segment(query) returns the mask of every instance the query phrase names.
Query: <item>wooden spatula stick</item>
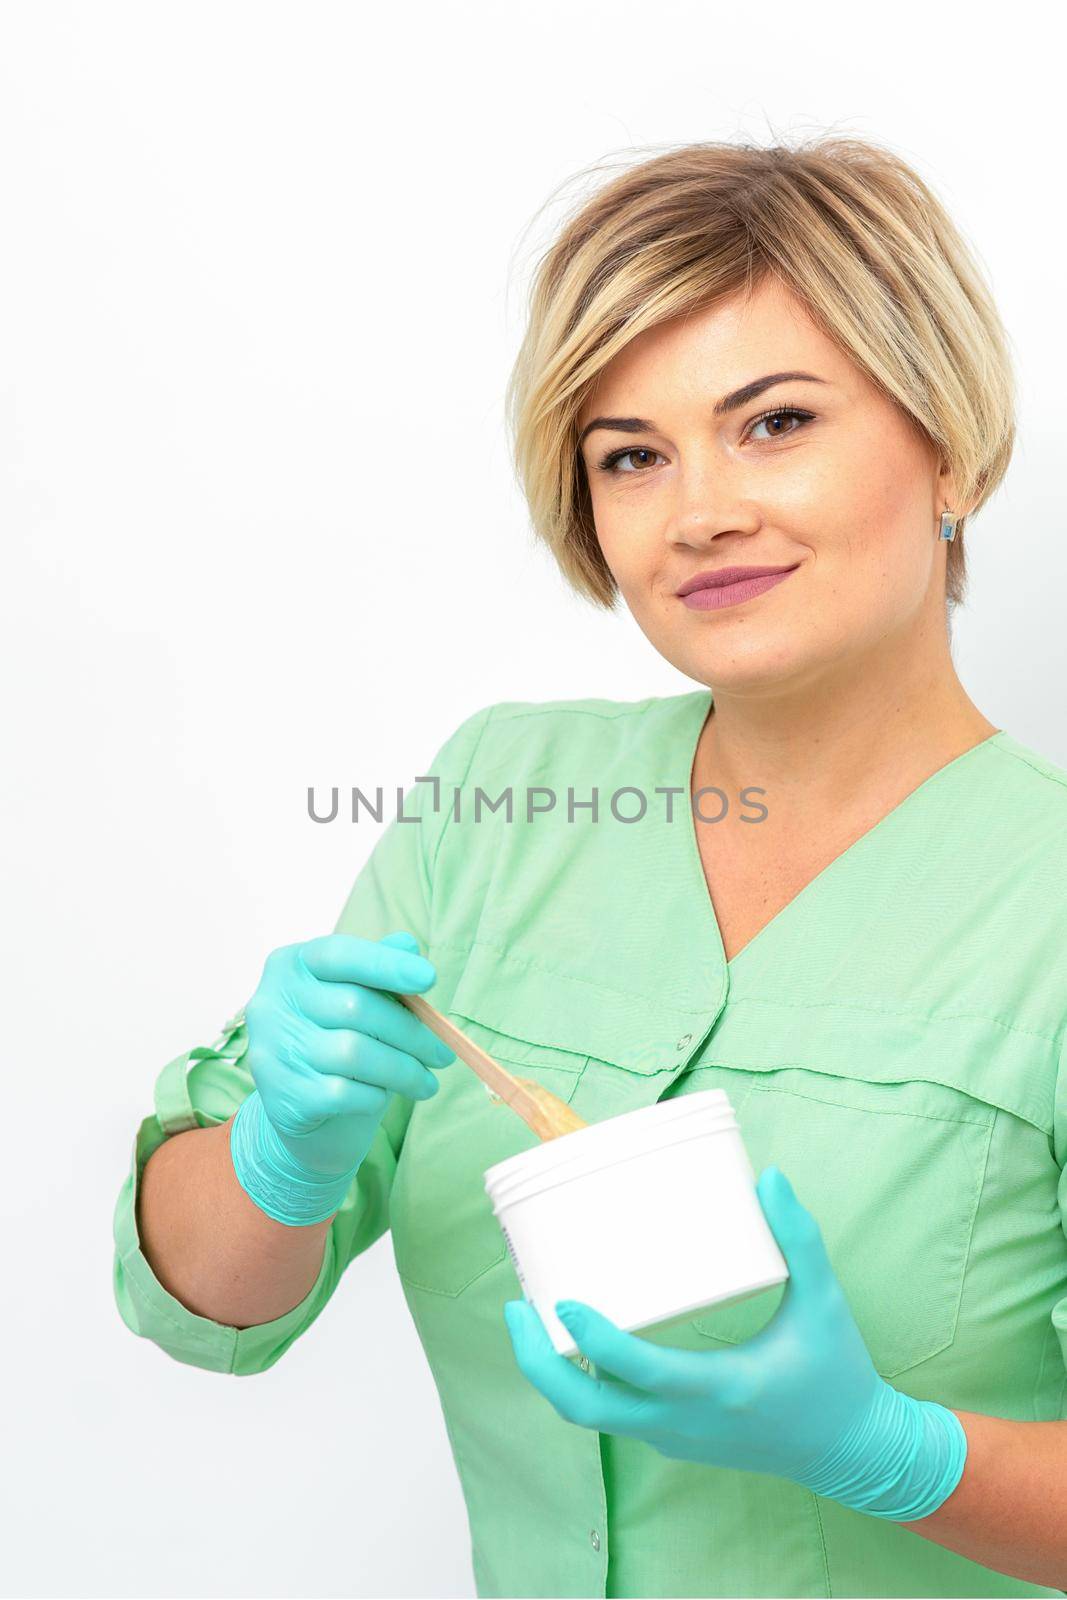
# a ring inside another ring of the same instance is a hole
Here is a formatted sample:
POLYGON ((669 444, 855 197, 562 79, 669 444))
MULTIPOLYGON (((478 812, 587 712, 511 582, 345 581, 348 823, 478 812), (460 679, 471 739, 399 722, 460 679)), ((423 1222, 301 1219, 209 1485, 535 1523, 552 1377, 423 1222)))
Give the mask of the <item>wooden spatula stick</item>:
POLYGON ((397 998, 404 1004, 526 1122, 543 1142, 589 1125, 562 1100, 536 1081, 514 1076, 482 1049, 451 1021, 418 994, 396 994, 397 998))

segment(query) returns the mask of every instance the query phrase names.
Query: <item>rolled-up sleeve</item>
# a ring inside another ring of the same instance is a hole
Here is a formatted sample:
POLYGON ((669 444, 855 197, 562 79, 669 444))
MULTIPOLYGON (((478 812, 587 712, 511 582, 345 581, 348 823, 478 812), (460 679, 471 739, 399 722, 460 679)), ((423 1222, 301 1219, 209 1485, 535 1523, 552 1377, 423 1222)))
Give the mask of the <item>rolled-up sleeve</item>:
MULTIPOLYGON (((191 1128, 215 1126, 232 1116, 254 1085, 246 1060, 247 1034, 243 1008, 230 1017, 212 1045, 195 1047, 165 1065, 155 1081, 153 1113, 141 1122, 135 1137, 129 1170, 119 1193, 113 1216, 113 1289, 118 1310, 127 1327, 180 1362, 223 1373, 249 1375, 266 1371, 307 1330, 329 1300, 349 1263, 378 1240, 389 1226, 389 1197, 413 1102, 401 1094, 394 1095, 346 1197, 329 1228, 319 1275, 304 1300, 277 1319, 245 1328, 232 1327, 193 1313, 162 1286, 142 1250, 137 1225, 137 1196, 145 1163, 166 1139, 191 1128)), ((433 807, 434 785, 416 783, 405 796, 403 816, 420 818, 420 824, 390 820, 357 877, 334 929, 374 940, 403 927, 427 949, 432 917, 432 863, 449 815, 447 807, 433 807)), ((436 754, 428 773, 453 782, 463 782, 492 705, 465 719, 436 754)))

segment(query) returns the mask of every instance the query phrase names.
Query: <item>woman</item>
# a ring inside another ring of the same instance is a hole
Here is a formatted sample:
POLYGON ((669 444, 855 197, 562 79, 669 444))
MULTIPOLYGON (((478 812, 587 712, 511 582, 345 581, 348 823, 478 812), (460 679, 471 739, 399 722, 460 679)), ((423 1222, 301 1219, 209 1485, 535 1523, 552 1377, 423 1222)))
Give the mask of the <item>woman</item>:
POLYGON ((968 698, 951 661, 949 620, 965 589, 963 528, 1001 483, 1013 445, 1012 381, 1002 326, 967 250, 936 198, 900 159, 863 141, 827 137, 796 149, 695 144, 622 173, 576 209, 539 266, 510 396, 516 458, 535 524, 576 589, 606 607, 620 594, 655 648, 700 688, 671 697, 491 703, 458 726, 405 804, 420 826, 389 825, 356 882, 333 935, 272 953, 256 994, 210 1050, 194 1050, 163 1069, 116 1212, 118 1304, 127 1323, 181 1360, 238 1374, 264 1371, 311 1325, 351 1261, 389 1227, 405 1294, 437 1382, 470 1515, 479 1595, 1051 1595, 1067 1584, 1067 1079, 1061 1069, 1067 977, 1067 775, 996 727, 968 698), (520 1290, 482 1183, 486 1167, 531 1144, 531 1132, 464 1067, 434 1075, 450 1056, 395 995, 425 992, 498 1059, 550 1088, 590 1122, 710 1086, 728 1090, 791 1278, 783 1289, 637 1335, 586 1307, 572 1325, 581 1359, 560 1358, 520 1290))

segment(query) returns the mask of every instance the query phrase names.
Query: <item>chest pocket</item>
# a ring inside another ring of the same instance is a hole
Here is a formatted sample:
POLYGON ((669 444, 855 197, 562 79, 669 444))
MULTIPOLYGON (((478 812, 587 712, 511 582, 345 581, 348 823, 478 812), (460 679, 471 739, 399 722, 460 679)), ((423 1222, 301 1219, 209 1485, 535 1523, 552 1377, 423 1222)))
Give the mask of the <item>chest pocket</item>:
MULTIPOLYGON (((398 1273, 407 1285, 442 1295, 459 1296, 486 1273, 502 1264, 514 1276, 504 1237, 484 1187, 484 1173, 490 1165, 538 1144, 538 1137, 506 1103, 493 1096, 471 1068, 458 1058, 439 1073, 438 1094, 414 1105, 390 1196, 390 1224, 398 1273)), ((477 999, 466 997, 461 985, 454 1007, 446 1014, 499 1063, 518 1076, 538 1082, 566 1103, 571 1102, 588 1057, 507 1033, 468 1014, 480 1009, 477 999)), ((513 1292, 520 1293, 516 1277, 513 1292)))
MULTIPOLYGON (((791 1067, 753 1072, 714 1067, 694 1073, 692 1088, 726 1087, 757 1178, 766 1165, 778 1165, 819 1224, 833 1266, 877 1370, 885 1379, 899 1374, 945 1349, 955 1337, 966 1267, 976 1221, 997 1107, 938 1081, 877 1082, 791 1067)), ((732 1305, 709 1310, 692 1320, 697 1333, 710 1341, 733 1344, 755 1335, 779 1307, 786 1285, 732 1305)))

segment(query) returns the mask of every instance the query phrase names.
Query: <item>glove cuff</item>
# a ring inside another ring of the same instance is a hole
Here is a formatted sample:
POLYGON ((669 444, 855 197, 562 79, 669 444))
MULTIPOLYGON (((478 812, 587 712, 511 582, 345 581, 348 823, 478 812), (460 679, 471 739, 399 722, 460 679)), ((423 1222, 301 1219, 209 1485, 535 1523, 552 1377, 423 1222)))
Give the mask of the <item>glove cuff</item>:
POLYGON ((955 1413, 942 1405, 904 1395, 883 1380, 862 1416, 804 1481, 815 1492, 871 1515, 902 1522, 918 1520, 932 1514, 953 1492, 962 1477, 967 1453, 967 1434, 955 1413))
POLYGON ((229 1147, 234 1171, 241 1186, 259 1208, 275 1220, 291 1226, 305 1226, 325 1220, 339 1209, 359 1168, 359 1163, 344 1175, 324 1176, 310 1171, 297 1162, 278 1137, 262 1103, 258 1090, 253 1090, 242 1102, 231 1124, 229 1147))

